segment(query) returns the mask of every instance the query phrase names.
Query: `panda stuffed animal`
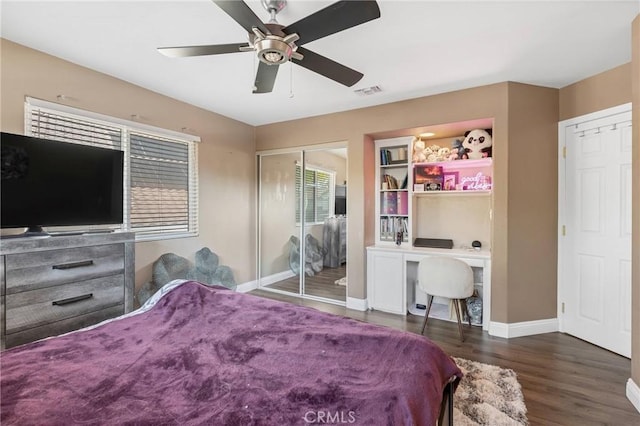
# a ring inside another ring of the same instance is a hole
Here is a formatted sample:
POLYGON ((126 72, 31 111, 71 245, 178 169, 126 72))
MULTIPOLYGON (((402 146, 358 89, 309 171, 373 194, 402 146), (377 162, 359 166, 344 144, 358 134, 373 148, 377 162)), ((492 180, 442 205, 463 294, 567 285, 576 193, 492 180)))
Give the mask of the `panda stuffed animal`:
POLYGON ((475 129, 464 133, 465 138, 461 144, 468 159, 478 159, 488 157, 492 157, 492 129, 475 129))

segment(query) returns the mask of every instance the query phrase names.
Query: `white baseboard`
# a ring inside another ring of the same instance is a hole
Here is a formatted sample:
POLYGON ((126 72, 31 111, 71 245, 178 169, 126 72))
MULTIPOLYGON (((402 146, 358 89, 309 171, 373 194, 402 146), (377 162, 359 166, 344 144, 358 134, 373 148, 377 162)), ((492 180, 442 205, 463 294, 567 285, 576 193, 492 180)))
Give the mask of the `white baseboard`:
POLYGON ((258 284, 256 280, 252 281, 251 281, 237 285, 236 290, 236 291, 241 293, 245 293, 249 292, 258 288, 258 284))
POLYGON ((266 286, 296 276, 292 271, 288 270, 282 272, 273 274, 259 279, 261 286, 266 286))
POLYGON ((639 413, 640 411, 640 388, 630 377, 627 382, 626 391, 626 395, 639 413))
POLYGON ((505 338, 512 338, 540 334, 554 332, 558 331, 558 318, 550 318, 550 319, 513 323, 508 323, 490 322, 489 327, 489 334, 493 336, 505 338))
POLYGON ((368 307, 367 299, 361 299, 349 297, 347 295, 346 304, 346 308, 361 311, 365 311, 369 308, 368 307))
MULTIPOLYGON (((264 277, 259 280, 262 286, 266 286, 295 276, 293 272, 289 270, 278 273, 268 276, 264 277)), ((258 280, 255 280, 241 284, 236 287, 237 292, 245 293, 254 290, 258 288, 258 280)))

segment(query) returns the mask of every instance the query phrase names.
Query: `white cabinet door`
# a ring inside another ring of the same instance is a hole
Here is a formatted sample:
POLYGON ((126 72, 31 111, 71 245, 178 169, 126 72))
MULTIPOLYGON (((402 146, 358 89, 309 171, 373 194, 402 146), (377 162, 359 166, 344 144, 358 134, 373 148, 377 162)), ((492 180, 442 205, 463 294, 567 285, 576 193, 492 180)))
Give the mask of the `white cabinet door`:
POLYGON ((406 293, 403 288, 404 278, 403 257, 402 253, 396 253, 389 251, 368 250, 367 259, 367 289, 368 293, 367 297, 370 308, 391 313, 406 315, 406 293))

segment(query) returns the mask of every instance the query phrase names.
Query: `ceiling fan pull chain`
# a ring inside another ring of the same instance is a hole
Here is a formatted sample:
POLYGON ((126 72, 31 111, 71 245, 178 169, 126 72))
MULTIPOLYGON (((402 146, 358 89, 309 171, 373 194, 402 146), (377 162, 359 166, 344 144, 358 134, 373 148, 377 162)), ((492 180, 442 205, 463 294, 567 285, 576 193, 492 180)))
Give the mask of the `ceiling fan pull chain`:
MULTIPOLYGON (((252 65, 253 65, 253 69, 252 76, 255 76, 256 74, 256 62, 257 58, 254 54, 253 56, 252 65)), ((257 90, 257 87, 255 83, 255 80, 251 79, 254 81, 252 87, 252 92, 254 92, 254 94, 257 90)))
POLYGON ((291 61, 289 61, 290 67, 290 89, 289 98, 293 98, 294 97, 293 86, 293 62, 291 61))

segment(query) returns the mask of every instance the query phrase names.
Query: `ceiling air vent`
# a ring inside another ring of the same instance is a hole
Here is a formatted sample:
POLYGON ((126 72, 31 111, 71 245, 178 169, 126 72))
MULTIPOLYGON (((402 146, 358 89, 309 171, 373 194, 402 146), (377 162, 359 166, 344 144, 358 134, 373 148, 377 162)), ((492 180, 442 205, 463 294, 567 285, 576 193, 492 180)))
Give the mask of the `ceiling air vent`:
POLYGON ((381 92, 382 90, 379 86, 375 85, 377 86, 373 86, 356 90, 354 92, 359 95, 362 96, 372 95, 376 93, 381 92))

